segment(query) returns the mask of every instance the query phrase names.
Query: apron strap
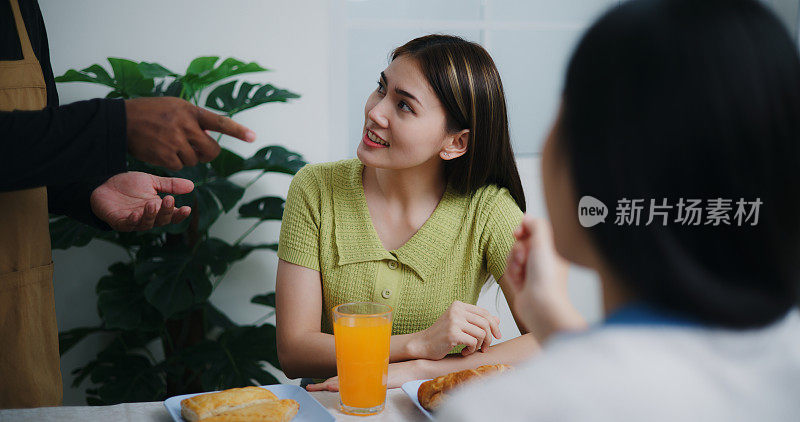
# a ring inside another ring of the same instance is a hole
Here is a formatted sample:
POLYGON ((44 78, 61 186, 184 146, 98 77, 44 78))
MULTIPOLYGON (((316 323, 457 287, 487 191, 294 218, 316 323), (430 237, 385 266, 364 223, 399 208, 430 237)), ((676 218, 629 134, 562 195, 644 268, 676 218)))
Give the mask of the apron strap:
POLYGON ((18 36, 19 38, 24 60, 26 61, 37 60, 31 44, 22 16, 19 6, 18 0, 9 0, 15 20, 18 36))

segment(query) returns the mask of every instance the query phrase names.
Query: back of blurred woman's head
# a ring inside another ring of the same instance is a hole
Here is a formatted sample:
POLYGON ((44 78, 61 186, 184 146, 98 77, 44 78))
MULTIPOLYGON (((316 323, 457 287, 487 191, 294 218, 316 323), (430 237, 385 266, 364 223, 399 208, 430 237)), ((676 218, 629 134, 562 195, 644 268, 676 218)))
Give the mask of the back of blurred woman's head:
POLYGON ((568 166, 576 199, 589 194, 607 204, 611 216, 632 199, 644 199, 638 226, 609 217, 606 222, 586 229, 594 249, 627 290, 646 302, 690 315, 707 324, 738 328, 762 326, 776 320, 797 303, 800 261, 800 62, 796 46, 777 18, 754 0, 648 0, 627 2, 609 11, 586 32, 572 56, 567 72, 556 144, 568 166), (678 219, 692 199, 700 199, 701 219, 699 225, 678 219), (672 207, 655 209, 668 212, 667 224, 658 216, 648 225, 651 202, 672 207), (728 216, 728 222, 716 218, 714 209, 728 216), (742 198, 746 215, 736 215, 742 198))

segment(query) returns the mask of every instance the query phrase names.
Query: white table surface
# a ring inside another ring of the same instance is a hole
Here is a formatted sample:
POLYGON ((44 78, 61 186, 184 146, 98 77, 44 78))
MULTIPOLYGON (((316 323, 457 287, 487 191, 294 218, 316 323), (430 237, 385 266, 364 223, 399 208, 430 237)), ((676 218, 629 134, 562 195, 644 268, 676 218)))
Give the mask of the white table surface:
MULTIPOLYGON (((145 402, 141 403, 129 403, 111 406, 79 406, 47 407, 28 409, 20 409, 0 410, 0 421, 39 421, 43 422, 52 421, 137 421, 171 422, 172 420, 162 402, 145 402)), ((342 413, 338 410, 338 393, 328 392, 311 392, 310 394, 332 413, 337 421, 421 421, 427 421, 426 417, 418 410, 408 396, 400 388, 387 390, 387 400, 385 410, 377 415, 364 417, 347 415, 342 413)))

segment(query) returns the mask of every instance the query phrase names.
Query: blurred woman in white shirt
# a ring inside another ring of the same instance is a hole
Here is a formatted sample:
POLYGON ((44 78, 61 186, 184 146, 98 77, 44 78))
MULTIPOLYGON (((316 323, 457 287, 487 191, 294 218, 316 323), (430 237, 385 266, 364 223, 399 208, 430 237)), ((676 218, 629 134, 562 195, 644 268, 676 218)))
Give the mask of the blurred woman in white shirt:
POLYGON ((778 19, 755 0, 633 0, 610 10, 586 32, 573 54, 566 75, 561 109, 542 153, 542 176, 550 223, 527 217, 518 231, 506 274, 517 293, 512 305, 530 331, 545 343, 542 353, 513 372, 459 390, 437 413, 441 420, 462 422, 475 420, 532 421, 607 420, 800 421, 800 315, 796 307, 800 283, 800 63, 796 46, 778 19), (588 328, 568 299, 565 282, 566 264, 561 258, 598 271, 606 316, 602 323, 588 328), (609 207, 604 223, 580 217, 579 200, 592 196, 609 207))

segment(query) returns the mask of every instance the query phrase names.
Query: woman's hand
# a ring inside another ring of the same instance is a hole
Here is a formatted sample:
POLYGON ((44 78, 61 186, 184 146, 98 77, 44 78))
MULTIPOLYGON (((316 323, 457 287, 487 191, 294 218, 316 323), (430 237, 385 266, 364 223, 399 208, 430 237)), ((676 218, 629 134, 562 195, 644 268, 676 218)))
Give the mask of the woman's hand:
POLYGON ((493 336, 500 340, 499 318, 490 314, 487 310, 471 304, 455 301, 450 306, 429 328, 414 334, 414 338, 409 346, 414 352, 415 357, 432 360, 438 360, 443 358, 455 347, 459 345, 466 345, 461 354, 467 356, 479 350, 484 351, 490 346, 493 336))
POLYGON ((515 291, 515 308, 525 326, 542 342, 551 334, 557 331, 583 329, 586 324, 569 299, 567 287, 567 277, 568 264, 555 250, 550 224, 545 220, 526 215, 518 229, 514 233, 517 240, 509 253, 505 275, 515 291))
MULTIPOLYGON (((420 363, 415 360, 400 362, 389 364, 388 371, 387 388, 399 388, 406 382, 422 378, 423 376, 420 371, 420 363)), ((339 384, 338 377, 334 376, 321 383, 315 384, 310 384, 306 386, 307 391, 330 391, 335 392, 339 391, 339 384)))

